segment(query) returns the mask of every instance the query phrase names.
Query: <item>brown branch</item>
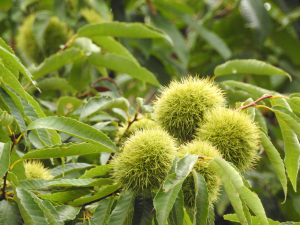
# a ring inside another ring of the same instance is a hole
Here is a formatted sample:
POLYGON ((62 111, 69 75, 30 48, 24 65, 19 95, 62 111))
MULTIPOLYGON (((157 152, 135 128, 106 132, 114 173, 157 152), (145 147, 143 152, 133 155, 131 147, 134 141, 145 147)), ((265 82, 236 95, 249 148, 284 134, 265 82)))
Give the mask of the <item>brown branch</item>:
POLYGON ((255 106, 256 106, 256 102, 257 103, 260 101, 264 100, 264 99, 273 97, 273 95, 270 95, 266 94, 264 95, 258 99, 251 103, 245 106, 241 106, 241 107, 237 109, 240 110, 250 107, 255 106))
POLYGON ((151 10, 153 15, 156 16, 157 15, 157 11, 153 4, 152 4, 151 0, 146 0, 147 3, 151 10))

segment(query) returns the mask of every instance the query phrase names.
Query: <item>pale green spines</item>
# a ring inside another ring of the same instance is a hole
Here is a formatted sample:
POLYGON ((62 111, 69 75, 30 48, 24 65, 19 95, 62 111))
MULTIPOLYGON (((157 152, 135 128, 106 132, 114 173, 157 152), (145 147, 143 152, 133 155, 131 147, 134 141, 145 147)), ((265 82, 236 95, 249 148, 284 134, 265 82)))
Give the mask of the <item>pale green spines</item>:
POLYGON ((173 136, 180 141, 186 141, 192 139, 196 130, 202 123, 204 114, 208 112, 212 109, 218 106, 225 101, 222 91, 208 79, 204 79, 188 77, 181 80, 182 82, 172 81, 170 85, 164 89, 160 96, 154 105, 154 120, 165 129, 173 136))
POLYGON ((29 57, 33 62, 40 63, 42 62, 44 58, 49 56, 55 53, 60 49, 60 45, 65 44, 72 34, 72 32, 65 23, 61 22, 57 17, 53 16, 51 17, 48 25, 46 29, 44 34, 43 45, 43 50, 39 47, 33 32, 32 25, 35 19, 35 15, 31 15, 25 19, 23 25, 19 29, 19 35, 17 39, 18 45, 27 57, 29 57))
MULTIPOLYGON (((221 184, 221 181, 218 175, 208 164, 210 162, 210 160, 204 160, 200 159, 197 161, 205 162, 207 164, 201 163, 195 164, 194 168, 197 172, 203 176, 206 182, 208 190, 209 203, 211 207, 214 202, 218 199, 219 188, 221 184)), ((217 149, 210 144, 210 143, 198 140, 194 140, 186 145, 183 145, 180 150, 179 155, 181 157, 185 156, 187 153, 191 154, 195 154, 199 156, 203 156, 213 158, 217 156, 221 156, 217 149)), ((190 209, 194 209, 195 201, 195 185, 192 173, 190 173, 183 183, 182 188, 184 196, 184 202, 186 207, 190 209)))
POLYGON ((28 179, 43 179, 48 180, 52 178, 54 178, 53 177, 47 168, 45 168, 42 162, 38 161, 30 161, 24 163, 25 171, 26 175, 28 179))
POLYGON ((121 184, 126 189, 131 189, 136 193, 146 195, 158 190, 166 177, 171 166, 176 153, 175 141, 170 137, 168 133, 160 129, 152 129, 150 130, 140 130, 138 131, 126 141, 122 152, 113 161, 113 176, 116 180, 116 182, 121 184))
POLYGON ((251 169, 258 159, 257 151, 259 147, 259 130, 255 123, 251 120, 247 114, 234 110, 228 109, 223 107, 219 107, 214 110, 210 113, 206 115, 205 120, 205 124, 201 126, 197 133, 197 138, 203 140, 208 141, 218 149, 223 156, 225 160, 233 163, 239 170, 243 171, 249 169, 251 169))

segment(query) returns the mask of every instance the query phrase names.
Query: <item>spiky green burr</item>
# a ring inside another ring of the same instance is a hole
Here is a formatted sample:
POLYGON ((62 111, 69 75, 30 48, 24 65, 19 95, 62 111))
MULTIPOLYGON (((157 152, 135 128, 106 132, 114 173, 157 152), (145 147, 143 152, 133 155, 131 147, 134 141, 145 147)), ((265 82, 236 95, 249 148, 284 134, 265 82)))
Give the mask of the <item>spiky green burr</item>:
POLYGON ((25 173, 28 179, 43 179, 48 180, 52 178, 54 178, 53 177, 47 168, 46 169, 41 161, 28 161, 30 162, 25 162, 24 165, 25 169, 25 173))
MULTIPOLYGON (((213 204, 218 198, 219 188, 221 184, 221 181, 217 173, 208 165, 210 160, 199 159, 198 161, 204 163, 199 163, 195 165, 193 169, 197 172, 203 176, 206 182, 208 190, 208 197, 211 208, 213 204)), ((181 157, 185 156, 187 153, 191 154, 195 154, 199 156, 203 156, 213 158, 217 156, 221 156, 217 149, 210 144, 210 143, 198 140, 194 140, 194 141, 182 146, 178 154, 181 157)), ((182 188, 184 196, 184 203, 186 207, 190 209, 194 209, 195 203, 195 184, 194 179, 192 173, 190 173, 183 183, 182 188)))
POLYGON ((218 106, 225 101, 222 91, 208 79, 201 79, 197 77, 188 77, 182 79, 180 82, 176 81, 172 81, 169 86, 164 89, 158 99, 154 104, 154 120, 172 135, 181 142, 191 140, 196 130, 201 124, 203 120, 204 114, 209 113, 210 110, 218 106))
POLYGON ((255 123, 252 121, 248 115, 237 110, 232 110, 224 107, 220 107, 215 109, 205 116, 205 124, 203 124, 197 132, 197 138, 203 140, 208 141, 219 150, 222 155, 224 159, 234 164, 240 171, 244 171, 248 169, 252 169, 258 159, 257 151, 259 148, 259 130, 255 123))
POLYGON ((158 190, 166 177, 171 166, 176 153, 176 149, 175 142, 169 134, 161 129, 151 129, 149 130, 140 130, 138 131, 126 141, 122 152, 112 161, 113 167, 113 176, 116 180, 116 182, 121 184, 126 189, 130 189, 137 194, 148 195, 158 190))
POLYGON ((60 45, 64 45, 73 33, 68 26, 68 25, 60 21, 57 17, 53 16, 51 17, 47 26, 45 30, 42 42, 43 49, 40 48, 36 39, 33 32, 32 25, 35 19, 35 15, 32 14, 24 20, 24 22, 19 29, 19 34, 17 39, 17 43, 26 56, 30 58, 33 62, 37 63, 41 63, 45 57, 49 57, 51 55, 55 53, 60 49, 60 45))

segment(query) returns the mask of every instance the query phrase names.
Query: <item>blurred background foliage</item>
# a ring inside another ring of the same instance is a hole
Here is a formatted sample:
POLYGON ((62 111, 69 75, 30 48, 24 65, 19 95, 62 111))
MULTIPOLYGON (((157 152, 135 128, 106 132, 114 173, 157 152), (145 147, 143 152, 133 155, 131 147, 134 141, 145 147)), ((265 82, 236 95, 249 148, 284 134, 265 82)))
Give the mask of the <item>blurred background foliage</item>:
MULTIPOLYGON (((262 88, 286 94, 300 91, 300 2, 295 0, 152 0, 0 0, 0 35, 33 73, 44 60, 64 47, 65 42, 85 24, 117 21, 124 22, 138 22, 148 24, 164 31, 172 39, 152 39, 116 38, 137 60, 139 64, 154 73, 161 85, 166 85, 172 80, 189 75, 205 77, 213 75, 216 66, 230 59, 258 59, 279 67, 291 74, 294 81, 290 82, 286 76, 255 76, 236 74, 216 78, 216 82, 222 82, 226 80, 235 80, 255 85, 262 88), (50 19, 64 22, 59 30, 50 28, 50 19), (25 20, 33 30, 31 34, 20 33, 25 20), (25 42, 31 42, 30 49, 35 55, 26 53, 25 42), (65 33, 63 38, 55 39, 59 32, 65 33), (26 19, 34 15, 30 22, 26 19), (60 41, 54 43, 54 39, 60 41), (36 43, 32 44, 34 38, 36 43)), ((69 64, 44 76, 34 77, 43 93, 38 92, 24 77, 20 77, 21 82, 29 93, 33 94, 43 107, 47 115, 68 116, 79 119, 76 110, 80 108, 87 97, 101 94, 103 91, 113 97, 124 96, 134 105, 136 97, 143 97, 147 103, 151 103, 159 92, 159 88, 147 83, 141 79, 136 79, 129 75, 89 64, 83 57, 79 60, 72 59, 69 64)), ((263 154, 256 170, 245 175, 262 201, 269 218, 280 221, 300 221, 300 189, 296 194, 290 186, 286 203, 282 204, 284 196, 281 186, 267 157, 263 154)), ((98 123, 98 128, 114 138, 117 124, 126 120, 126 115, 119 110, 113 110, 95 115, 84 122, 94 125, 98 123)), ((278 124, 271 113, 262 111, 275 146, 283 153, 283 142, 278 124)), ((233 104, 237 101, 245 101, 250 94, 225 82, 219 84, 227 92, 228 104, 233 104)), ((216 224, 232 224, 223 220, 222 215, 234 212, 224 191, 215 209, 216 215, 216 224)), ((88 39, 77 39, 70 47, 83 50, 87 53, 99 51, 99 47, 95 45, 88 39)), ((99 164, 101 159, 90 155, 80 157, 77 161, 99 164)), ((32 144, 31 148, 38 148, 39 143, 32 134, 28 136, 32 144)), ((102 46, 101 52, 113 51, 102 46)))

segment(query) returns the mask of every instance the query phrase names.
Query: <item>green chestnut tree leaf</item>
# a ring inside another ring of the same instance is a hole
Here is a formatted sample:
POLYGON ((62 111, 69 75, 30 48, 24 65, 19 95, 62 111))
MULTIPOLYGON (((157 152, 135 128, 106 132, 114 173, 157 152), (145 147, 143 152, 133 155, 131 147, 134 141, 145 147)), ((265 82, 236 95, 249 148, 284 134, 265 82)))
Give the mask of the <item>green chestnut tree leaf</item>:
POLYGON ((98 97, 94 97, 89 99, 89 100, 85 106, 84 106, 80 115, 80 121, 81 121, 86 118, 86 117, 99 110, 105 110, 115 108, 123 109, 124 111, 128 111, 130 104, 127 99, 126 99, 122 97, 114 99, 113 99, 109 96, 102 96, 98 97))
POLYGON ((89 170, 86 170, 84 174, 80 177, 79 178, 79 179, 83 179, 90 178, 99 177, 103 176, 112 169, 112 166, 109 164, 105 165, 101 165, 96 167, 89 170))
POLYGON ((10 165, 10 153, 11 143, 9 142, 5 143, 0 143, 0 177, 3 177, 7 171, 10 165))
POLYGON ((154 216, 154 210, 153 201, 151 197, 143 196, 139 195, 141 196, 136 196, 134 204, 134 212, 132 220, 132 225, 137 225, 141 224, 146 225, 152 225, 152 220, 154 216))
POLYGON ((74 200, 84 196, 88 194, 90 194, 90 189, 86 188, 85 189, 81 188, 81 189, 76 188, 76 189, 69 191, 63 191, 55 193, 47 194, 42 194, 38 195, 39 198, 43 198, 42 199, 60 203, 66 203, 74 200))
POLYGON ((228 61, 225 63, 220 65, 215 68, 214 73, 216 77, 221 76, 232 74, 242 74, 247 73, 245 74, 262 75, 282 75, 286 76, 291 80, 292 80, 291 76, 286 72, 279 68, 273 66, 269 64, 258 60, 252 59, 246 59, 244 60, 240 59, 238 60, 232 60, 228 61))
POLYGON ((100 53, 92 53, 92 54, 88 56, 89 63, 97 67, 103 67, 116 71, 116 72, 125 73, 135 78, 149 83, 158 86, 160 85, 156 78, 154 74, 145 68, 138 65, 134 62, 126 57, 119 55, 113 54, 109 54, 103 55, 100 53), (120 65, 118 67, 114 66, 116 65, 120 65))
POLYGON ((109 218, 111 211, 112 206, 114 202, 114 197, 109 197, 100 201, 100 202, 95 211, 93 215, 93 217, 90 222, 91 225, 106 224, 109 218))
POLYGON ((79 49, 75 48, 70 48, 58 54, 53 55, 48 58, 45 59, 37 68, 32 71, 33 76, 36 80, 46 75, 51 72, 55 71, 60 68, 83 57, 84 53, 79 49))
POLYGON ((182 190, 180 190, 178 194, 174 204, 170 212, 168 219, 168 223, 171 225, 183 225, 184 223, 184 202, 183 200, 184 198, 182 190))
MULTIPOLYGON (((259 219, 263 224, 268 224, 267 218, 262 204, 256 194, 255 194, 245 187, 242 179, 238 172, 227 162, 221 158, 217 156, 209 163, 217 172, 220 176, 222 180, 223 184, 225 183, 230 184, 230 187, 234 190, 226 190, 230 198, 233 193, 237 194, 236 199, 242 199, 245 203, 259 219)), ((244 213, 242 204, 240 204, 240 210, 239 211, 235 209, 238 216, 242 224, 248 224, 247 220, 244 213)), ((233 200, 235 201, 231 201, 234 208, 238 208, 239 206, 235 203, 239 201, 233 200)), ((225 189, 227 187, 224 185, 225 189)))
POLYGON ((194 170, 192 171, 195 184, 195 206, 193 224, 200 225, 206 225, 209 209, 209 207, 208 192, 206 183, 204 178, 198 173, 194 170))
POLYGON ((260 137, 261 143, 264 149, 267 154, 269 159, 273 166, 278 177, 280 181, 285 195, 285 199, 286 199, 287 191, 287 180, 285 172, 285 167, 283 162, 277 150, 272 143, 268 136, 262 131, 260 131, 260 137))
POLYGON ((2 201, 0 201, 0 225, 18 225, 22 223, 22 218, 19 211, 18 207, 16 203, 12 201, 8 201, 4 200, 2 201))
POLYGON ((29 125, 26 130, 31 130, 40 128, 44 128, 53 129, 66 133, 70 135, 91 143, 102 146, 102 147, 107 148, 108 151, 118 151, 118 149, 113 143, 106 135, 92 127, 88 125, 82 123, 76 120, 70 118, 60 117, 47 117, 45 118, 41 118, 36 120, 29 124, 29 125))
POLYGON ((171 43, 172 43, 172 41, 169 36, 160 30, 154 27, 145 24, 139 23, 132 23, 114 22, 110 22, 112 23, 107 23, 95 24, 87 25, 81 28, 78 32, 78 36, 80 37, 107 36, 119 37, 132 38, 163 38, 167 40, 171 43))
POLYGON ((80 211, 80 208, 78 207, 76 208, 71 206, 65 205, 57 205, 59 206, 55 206, 55 208, 60 217, 62 221, 66 221, 73 220, 80 211))
POLYGON ((134 205, 135 197, 130 190, 125 191, 127 192, 122 192, 122 193, 118 201, 116 206, 112 212, 107 223, 109 225, 114 225, 123 224, 128 216, 134 209, 134 205))
POLYGON ((83 163, 66 163, 68 164, 58 166, 54 168, 49 171, 54 177, 52 178, 59 178, 65 175, 79 171, 83 170, 84 169, 92 167, 92 165, 91 164, 83 163))
POLYGON ((271 99, 272 106, 275 107, 275 110, 272 109, 274 112, 278 121, 282 135, 284 143, 285 157, 284 161, 285 163, 287 173, 290 179, 293 186, 294 190, 296 190, 297 184, 297 176, 299 168, 299 164, 298 161, 300 157, 300 145, 297 136, 299 134, 298 130, 299 120, 291 111, 290 113, 290 108, 285 99, 275 98, 277 99, 271 99))

